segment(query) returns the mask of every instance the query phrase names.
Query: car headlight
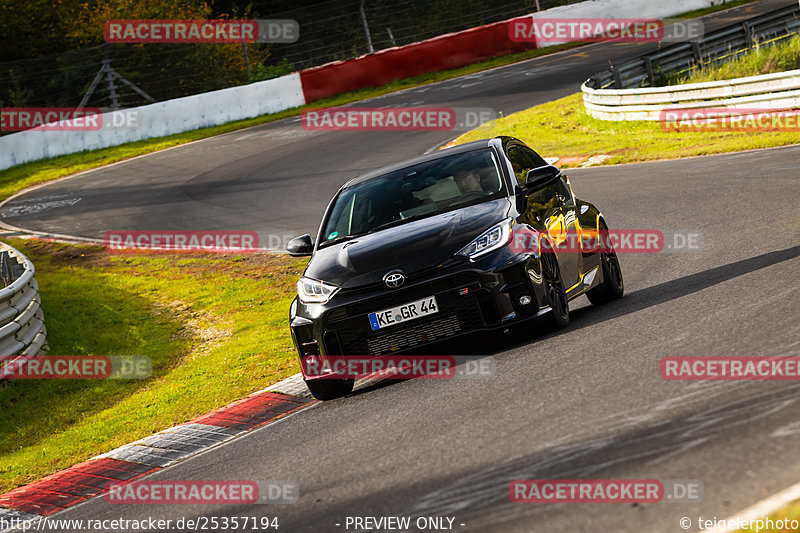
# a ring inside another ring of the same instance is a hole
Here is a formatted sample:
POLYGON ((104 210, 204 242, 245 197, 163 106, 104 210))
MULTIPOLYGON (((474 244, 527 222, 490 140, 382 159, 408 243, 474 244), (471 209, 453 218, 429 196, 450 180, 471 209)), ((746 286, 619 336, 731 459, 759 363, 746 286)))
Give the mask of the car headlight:
POLYGON ((339 290, 339 288, 313 279, 302 277, 297 283, 297 289, 299 300, 304 303, 315 303, 322 304, 328 302, 331 297, 339 290))
POLYGON ((508 218, 492 227, 483 233, 466 246, 459 251, 456 255, 461 255, 473 259, 483 256, 508 244, 510 240, 512 232, 513 222, 513 218, 508 218))

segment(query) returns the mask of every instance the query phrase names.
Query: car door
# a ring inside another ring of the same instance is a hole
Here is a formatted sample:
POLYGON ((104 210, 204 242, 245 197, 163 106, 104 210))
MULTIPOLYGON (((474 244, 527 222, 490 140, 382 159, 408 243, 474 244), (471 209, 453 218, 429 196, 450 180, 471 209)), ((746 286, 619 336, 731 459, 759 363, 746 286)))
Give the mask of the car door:
MULTIPOLYGON (((555 249, 563 281, 567 290, 579 283, 580 279, 579 271, 581 258, 579 242, 577 238, 577 228, 575 202, 569 187, 562 176, 554 183, 528 196, 524 212, 519 220, 533 227, 545 230, 555 249)), ((525 177, 529 170, 547 165, 546 161, 533 150, 521 144, 510 143, 506 151, 521 188, 525 188, 525 177)))
POLYGON ((581 249, 581 239, 577 218, 576 203, 570 189, 562 175, 553 186, 553 192, 556 201, 559 205, 563 235, 563 239, 559 244, 560 251, 559 255, 562 268, 562 277, 568 292, 581 282, 580 278, 582 258, 581 249))

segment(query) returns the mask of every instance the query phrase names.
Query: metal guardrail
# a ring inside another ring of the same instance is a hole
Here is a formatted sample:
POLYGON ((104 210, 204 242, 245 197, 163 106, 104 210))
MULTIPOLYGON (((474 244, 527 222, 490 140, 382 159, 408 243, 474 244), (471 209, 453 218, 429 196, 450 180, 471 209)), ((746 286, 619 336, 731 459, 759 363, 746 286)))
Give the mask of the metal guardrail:
POLYGON ((709 34, 704 39, 672 46, 595 75, 582 85, 584 105, 590 115, 601 120, 626 120, 649 121, 660 120, 663 109, 738 109, 749 108, 782 110, 800 108, 800 70, 713 82, 658 87, 653 86, 667 74, 680 75, 700 66, 709 66, 733 59, 751 50, 756 44, 766 46, 797 35, 800 30, 800 6, 792 5, 709 34))
POLYGON ((748 52, 756 45, 767 45, 793 36, 800 31, 800 5, 794 4, 708 34, 704 38, 685 43, 676 44, 617 66, 614 65, 607 71, 596 74, 583 84, 589 89, 622 89, 658 86, 667 74, 677 75, 686 74, 698 66, 709 66, 728 61, 748 52))
POLYGON ((0 356, 6 357, 21 356, 31 356, 43 354, 49 349, 46 338, 46 329, 38 291, 38 286, 34 276, 35 270, 31 260, 12 247, 0 242, 0 277, 5 285, 0 291, 0 356))
POLYGON ((661 114, 664 109, 676 110, 685 109, 762 109, 779 110, 800 109, 800 69, 779 73, 705 83, 680 85, 657 88, 607 90, 597 90, 582 86, 585 107, 592 117, 603 120, 655 121, 661 119, 661 114))

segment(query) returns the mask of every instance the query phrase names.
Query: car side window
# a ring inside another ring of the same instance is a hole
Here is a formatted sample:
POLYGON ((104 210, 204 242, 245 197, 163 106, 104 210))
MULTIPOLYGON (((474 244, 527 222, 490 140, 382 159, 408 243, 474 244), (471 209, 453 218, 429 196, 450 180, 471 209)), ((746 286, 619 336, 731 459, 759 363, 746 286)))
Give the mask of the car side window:
POLYGON ((520 145, 512 145, 508 150, 507 154, 511 163, 520 186, 525 187, 525 179, 529 171, 535 168, 546 166, 547 162, 537 153, 530 148, 520 145))
POLYGON ((525 179, 528 173, 531 169, 536 168, 536 163, 529 155, 523 147, 518 145, 513 145, 507 149, 507 153, 508 157, 512 165, 514 173, 521 187, 525 187, 525 179))
POLYGON ((533 150, 529 148, 525 147, 520 147, 520 149, 526 154, 533 164, 533 168, 538 168, 544 166, 548 164, 540 155, 533 150))

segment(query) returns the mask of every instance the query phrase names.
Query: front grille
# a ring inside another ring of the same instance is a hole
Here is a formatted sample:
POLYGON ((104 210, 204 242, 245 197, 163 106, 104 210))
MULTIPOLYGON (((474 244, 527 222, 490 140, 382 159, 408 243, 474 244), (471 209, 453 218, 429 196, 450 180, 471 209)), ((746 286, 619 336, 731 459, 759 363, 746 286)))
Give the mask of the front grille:
POLYGON ((375 355, 391 353, 411 348, 420 344, 441 340, 454 335, 462 330, 457 316, 453 314, 429 321, 424 321, 418 324, 409 323, 406 328, 399 328, 394 331, 387 330, 374 335, 367 339, 369 355, 375 355))
MULTIPOLYGON (((475 274, 470 272, 463 272, 449 277, 436 280, 420 285, 386 292, 385 287, 380 289, 380 304, 376 310, 375 300, 369 299, 346 306, 346 316, 351 317, 412 301, 452 289, 465 286, 478 287, 481 279, 475 274)), ((341 315, 341 310, 335 310, 336 315, 331 314, 327 319, 330 323, 346 317, 341 315)))
POLYGON ((346 355, 383 355, 411 349, 416 346, 445 339, 462 332, 482 327, 486 323, 474 294, 463 296, 459 295, 448 297, 439 293, 436 298, 440 308, 440 313, 399 324, 377 331, 371 329, 367 315, 363 315, 343 321, 331 326, 335 327, 342 353, 346 355))

